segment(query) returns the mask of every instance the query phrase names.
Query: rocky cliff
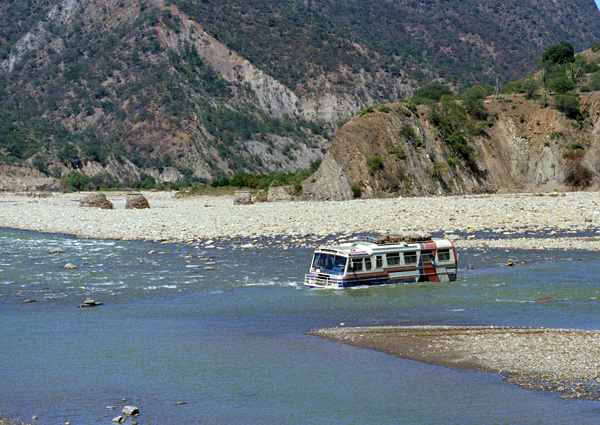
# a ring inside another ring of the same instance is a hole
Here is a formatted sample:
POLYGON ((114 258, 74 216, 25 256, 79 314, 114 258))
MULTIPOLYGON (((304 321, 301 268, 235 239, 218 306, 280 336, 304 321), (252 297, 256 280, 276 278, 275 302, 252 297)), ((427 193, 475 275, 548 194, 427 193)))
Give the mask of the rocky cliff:
POLYGON ((352 197, 445 195, 502 191, 538 191, 598 189, 600 185, 600 92, 580 94, 581 106, 587 118, 581 121, 575 121, 551 106, 544 106, 539 99, 528 99, 523 95, 501 95, 488 97, 483 104, 488 117, 487 121, 479 122, 464 147, 450 144, 436 125, 432 108, 422 105, 410 112, 406 103, 387 104, 356 117, 339 130, 318 172, 304 183, 304 194, 313 199, 348 199, 352 197))

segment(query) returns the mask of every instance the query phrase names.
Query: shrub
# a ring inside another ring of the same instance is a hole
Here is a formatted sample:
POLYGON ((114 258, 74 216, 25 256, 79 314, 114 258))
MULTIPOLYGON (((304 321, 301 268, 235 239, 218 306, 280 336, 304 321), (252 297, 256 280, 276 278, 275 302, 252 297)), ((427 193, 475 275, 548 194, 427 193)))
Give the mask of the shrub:
POLYGON ((408 124, 404 124, 401 128, 399 134, 407 140, 414 142, 415 145, 419 147, 423 147, 424 145, 421 139, 417 133, 414 127, 408 124))
POLYGON ((565 73, 554 73, 547 76, 547 80, 546 85, 549 89, 558 93, 565 93, 572 90, 576 87, 575 83, 570 79, 569 79, 565 73))
POLYGON ((69 143, 62 148, 58 155, 59 160, 64 164, 70 166, 74 168, 79 168, 81 164, 81 161, 79 157, 79 153, 77 149, 73 144, 69 143))
POLYGON ((594 91, 600 91, 600 72, 596 72, 590 76, 590 80, 589 84, 590 88, 594 91))
POLYGON ((75 190, 80 191, 84 190, 90 181, 89 177, 81 173, 74 171, 70 171, 64 178, 62 182, 63 189, 71 190, 75 190))
POLYGON ((352 192, 353 198, 356 199, 361 197, 362 193, 360 186, 357 182, 353 182, 349 184, 352 192))
POLYGON ((449 86, 442 84, 431 84, 418 90, 413 97, 412 101, 416 103, 430 103, 439 102, 443 96, 454 96, 449 86))
POLYGON ((134 181, 132 184, 132 188, 139 189, 152 189, 156 187, 156 180, 151 176, 144 173, 141 173, 139 179, 134 181))
POLYGON ((389 152, 390 154, 394 154, 396 155, 398 159, 402 160, 406 159, 406 154, 405 150, 401 147, 395 146, 390 146, 389 148, 389 152))
POLYGON ((379 109, 379 111, 384 113, 388 113, 390 112, 390 108, 387 106, 381 106, 379 109))
POLYGON ((373 107, 369 107, 362 110, 361 110, 360 114, 361 116, 370 113, 374 112, 374 108, 373 107))
POLYGON ((579 149, 575 149, 570 151, 570 152, 566 157, 565 172, 566 170, 565 182, 573 187, 582 188, 589 186, 593 177, 593 173, 586 167, 582 165, 583 151, 579 149))
POLYGON ((47 159, 41 156, 36 156, 36 157, 33 162, 33 166, 41 172, 45 174, 49 173, 48 172, 48 163, 47 159))
POLYGON ((538 81, 532 79, 528 79, 523 82, 523 88, 525 95, 527 99, 532 99, 540 86, 539 82, 536 82, 538 81))
POLYGON ((373 175, 378 171, 382 170, 383 168, 383 162, 381 158, 379 156, 375 155, 376 156, 371 157, 366 160, 368 169, 371 175, 373 175))
POLYGON ((579 99, 575 96, 566 94, 558 94, 555 98, 555 107, 560 111, 564 113, 568 118, 573 119, 577 119, 581 116, 580 107, 580 103, 579 99))

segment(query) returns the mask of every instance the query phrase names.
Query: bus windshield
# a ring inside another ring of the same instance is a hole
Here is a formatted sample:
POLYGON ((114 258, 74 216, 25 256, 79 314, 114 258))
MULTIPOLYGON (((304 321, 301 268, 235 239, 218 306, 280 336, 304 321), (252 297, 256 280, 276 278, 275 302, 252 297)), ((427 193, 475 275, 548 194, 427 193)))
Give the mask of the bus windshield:
POLYGON ((316 253, 314 257, 312 266, 310 271, 322 272, 326 273, 343 275, 347 260, 345 257, 333 254, 325 253, 316 253))

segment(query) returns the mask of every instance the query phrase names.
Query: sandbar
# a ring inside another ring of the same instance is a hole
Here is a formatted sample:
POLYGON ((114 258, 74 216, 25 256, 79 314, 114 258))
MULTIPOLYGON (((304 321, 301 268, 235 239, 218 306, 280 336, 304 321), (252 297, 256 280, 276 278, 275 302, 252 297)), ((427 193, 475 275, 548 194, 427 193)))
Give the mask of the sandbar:
POLYGON ((415 361, 447 367, 501 374, 503 379, 511 383, 530 389, 560 393, 561 397, 600 400, 600 331, 584 330, 513 327, 441 326, 384 326, 380 327, 342 327, 314 330, 309 334, 355 346, 372 349, 415 361))

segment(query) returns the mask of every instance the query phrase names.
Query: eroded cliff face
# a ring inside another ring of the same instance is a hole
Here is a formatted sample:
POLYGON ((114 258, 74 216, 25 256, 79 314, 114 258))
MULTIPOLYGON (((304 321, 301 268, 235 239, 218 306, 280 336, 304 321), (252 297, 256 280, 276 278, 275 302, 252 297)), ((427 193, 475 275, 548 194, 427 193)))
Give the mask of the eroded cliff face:
POLYGON ((542 106, 540 100, 529 100, 517 95, 491 97, 483 103, 488 116, 487 121, 478 123, 478 134, 468 138, 468 146, 474 150, 468 161, 443 138, 433 122, 430 108, 425 106, 409 112, 405 103, 384 105, 371 112, 354 118, 339 130, 318 173, 304 182, 304 192, 313 199, 348 199, 353 196, 404 196, 445 195, 492 192, 573 190, 597 190, 600 186, 600 92, 581 94, 582 110, 588 117, 580 123, 568 118, 561 112, 550 106, 542 106))

